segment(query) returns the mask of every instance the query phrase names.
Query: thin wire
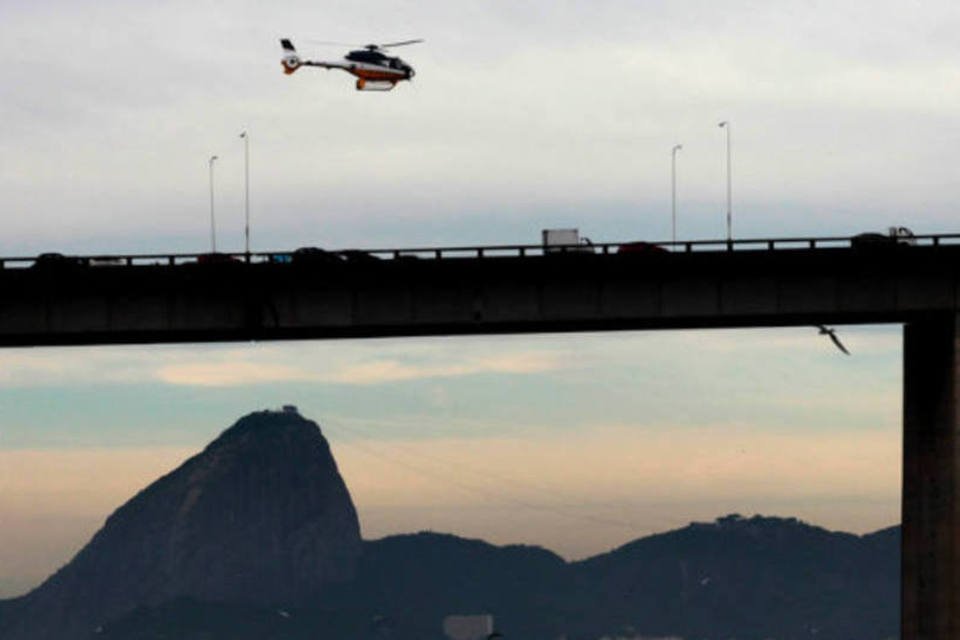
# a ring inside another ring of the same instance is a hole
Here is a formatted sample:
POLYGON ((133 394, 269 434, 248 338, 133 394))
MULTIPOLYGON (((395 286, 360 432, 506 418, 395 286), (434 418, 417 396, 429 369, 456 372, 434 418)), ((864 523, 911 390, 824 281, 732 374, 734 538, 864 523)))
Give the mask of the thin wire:
MULTIPOLYGON (((425 468, 383 453, 358 442, 340 441, 339 444, 355 449, 380 460, 405 468, 418 474, 441 480, 454 486, 463 491, 503 501, 530 510, 550 513, 571 519, 629 529, 635 531, 640 528, 637 524, 615 519, 575 512, 553 505, 537 504, 506 493, 502 489, 485 487, 463 482, 462 480, 453 478, 448 474, 425 468)), ((449 463, 457 465, 458 471, 469 470, 458 463, 449 463)), ((516 480, 503 477, 506 482, 516 484, 516 480)), ((392 449, 397 447, 396 443, 391 443, 392 449)), ((334 431, 338 428, 335 424, 334 431)))
MULTIPOLYGON (((391 442, 391 448, 403 450, 407 455, 422 458, 451 468, 457 472, 465 472, 486 480, 491 478, 512 484, 523 484, 536 491, 552 495, 556 494, 559 488, 548 484, 544 484, 525 478, 513 477, 486 469, 475 469, 461 463, 448 460, 418 451, 410 451, 408 447, 399 442, 391 442)), ((338 424, 333 428, 351 433, 352 435, 370 439, 378 435, 374 430, 358 425, 349 428, 342 424, 338 424)), ((588 504, 582 503, 574 506, 589 506, 588 504)))

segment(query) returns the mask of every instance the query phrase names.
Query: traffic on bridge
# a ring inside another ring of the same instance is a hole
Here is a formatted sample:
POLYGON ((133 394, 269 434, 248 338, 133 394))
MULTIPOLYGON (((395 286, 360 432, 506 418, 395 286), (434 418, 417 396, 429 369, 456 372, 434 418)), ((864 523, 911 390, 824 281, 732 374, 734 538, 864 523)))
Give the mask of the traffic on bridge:
POLYGON ((0 257, 0 268, 29 268, 109 267, 199 264, 265 264, 367 262, 374 260, 392 260, 503 257, 532 257, 557 254, 588 255, 676 253, 810 250, 819 249, 857 249, 866 250, 894 246, 913 246, 918 247, 960 244, 960 234, 941 234, 915 235, 904 227, 891 227, 887 233, 867 232, 853 236, 764 238, 721 240, 663 241, 630 241, 595 243, 580 235, 576 229, 547 229, 542 232, 543 242, 539 244, 359 249, 332 250, 315 247, 302 247, 292 251, 226 252, 90 255, 66 255, 54 252, 44 253, 37 256, 0 257))

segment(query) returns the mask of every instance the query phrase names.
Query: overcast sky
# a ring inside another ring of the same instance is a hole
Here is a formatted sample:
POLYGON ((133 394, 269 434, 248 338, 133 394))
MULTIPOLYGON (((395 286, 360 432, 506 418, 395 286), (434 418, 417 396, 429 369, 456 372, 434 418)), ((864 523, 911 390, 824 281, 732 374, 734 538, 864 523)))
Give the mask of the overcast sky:
MULTIPOLYGON (((243 249, 243 130, 250 132, 253 249, 536 243, 542 228, 572 226, 597 241, 670 238, 670 149, 678 143, 679 237, 716 239, 725 233, 725 119, 732 123, 735 236, 847 235, 897 224, 921 233, 956 232, 957 168, 960 164, 960 10, 949 2, 643 2, 639 1, 315 2, 11 2, 0 3, 0 254, 202 251, 209 247, 209 156, 219 155, 215 176, 219 248, 243 249), (362 43, 424 37, 425 43, 396 50, 418 73, 391 93, 358 93, 345 72, 308 69, 283 75, 278 38, 291 37, 305 58, 339 58, 348 48, 308 43, 311 39, 362 43)), ((0 369, 0 596, 26 590, 70 557, 120 503, 249 411, 293 401, 322 425, 355 497, 367 537, 424 527, 506 541, 540 542, 572 558, 601 551, 638 535, 733 511, 799 515, 836 528, 863 532, 898 520, 900 388, 898 328, 842 328, 854 356, 847 359, 812 329, 244 345, 1 351, 0 369)))
POLYGON ((724 119, 733 123, 734 231, 739 236, 848 234, 898 223, 922 232, 950 231, 960 155, 960 76, 956 65, 960 16, 952 2, 824 2, 460 1, 236 3, 188 1, 149 5, 118 2, 5 2, 0 9, 0 190, 4 194, 2 252, 204 249, 209 243, 207 159, 217 153, 216 187, 222 247, 242 249, 242 129, 250 132, 254 248, 535 241, 544 226, 576 226, 593 239, 669 238, 670 148, 679 142, 680 237, 721 237, 724 232, 724 119), (347 47, 309 45, 311 38, 359 43, 421 36, 425 43, 395 50, 418 70, 415 80, 387 94, 355 92, 351 76, 339 71, 304 69, 289 77, 281 73, 279 39, 290 36, 308 58, 338 58, 347 47))

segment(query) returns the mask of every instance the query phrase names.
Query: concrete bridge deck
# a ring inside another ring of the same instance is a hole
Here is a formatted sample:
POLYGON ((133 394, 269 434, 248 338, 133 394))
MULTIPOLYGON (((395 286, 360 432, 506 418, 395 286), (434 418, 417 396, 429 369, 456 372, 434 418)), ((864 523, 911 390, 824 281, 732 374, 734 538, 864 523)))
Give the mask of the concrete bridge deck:
POLYGON ((288 263, 228 261, 94 266, 65 262, 0 270, 0 346, 338 338, 349 337, 772 326, 892 322, 901 323, 956 309, 960 293, 960 246, 891 246, 786 250, 608 253, 436 258, 401 257, 387 260, 359 256, 347 261, 326 255, 300 257, 288 263))

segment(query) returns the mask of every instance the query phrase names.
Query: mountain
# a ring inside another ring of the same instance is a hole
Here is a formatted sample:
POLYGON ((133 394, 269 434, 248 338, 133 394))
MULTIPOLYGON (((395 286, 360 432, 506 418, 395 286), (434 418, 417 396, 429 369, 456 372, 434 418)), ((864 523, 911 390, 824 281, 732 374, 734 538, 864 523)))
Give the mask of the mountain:
POLYGON ((441 619, 450 614, 491 613, 506 638, 592 640, 602 637, 681 636, 690 639, 879 640, 898 636, 900 528, 896 527, 863 536, 830 531, 790 518, 728 516, 635 540, 607 553, 572 563, 539 546, 499 545, 429 531, 362 542, 355 509, 319 426, 291 411, 255 413, 244 417, 193 458, 145 489, 110 516, 103 528, 74 559, 28 596, 0 603, 0 640, 261 640, 296 640, 321 637, 331 640, 442 640, 441 619))
POLYGON ((9 605, 17 608, 5 616, 4 640, 68 640, 87 637, 93 629, 138 607, 155 606, 180 598, 258 606, 296 606, 317 601, 334 586, 353 580, 362 547, 356 511, 325 439, 316 424, 289 410, 256 412, 241 419, 198 454, 139 493, 108 518, 104 526, 71 562, 32 592, 9 605))

